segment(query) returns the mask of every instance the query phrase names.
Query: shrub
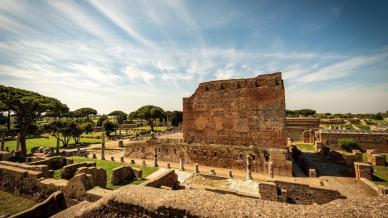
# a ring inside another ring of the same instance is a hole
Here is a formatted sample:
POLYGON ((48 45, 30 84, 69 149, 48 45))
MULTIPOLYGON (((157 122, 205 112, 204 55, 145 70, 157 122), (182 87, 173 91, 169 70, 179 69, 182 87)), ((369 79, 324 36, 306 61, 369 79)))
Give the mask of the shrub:
POLYGON ((348 138, 342 138, 338 139, 338 144, 345 150, 350 152, 354 149, 358 149, 358 146, 356 142, 353 141, 355 140, 348 138))

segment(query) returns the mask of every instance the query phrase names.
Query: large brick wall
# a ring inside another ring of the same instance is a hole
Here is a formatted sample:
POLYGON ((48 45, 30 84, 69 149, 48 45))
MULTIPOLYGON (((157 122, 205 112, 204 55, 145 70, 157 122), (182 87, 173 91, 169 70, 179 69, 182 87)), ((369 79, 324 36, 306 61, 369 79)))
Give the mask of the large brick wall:
POLYGON ((285 148, 286 144, 285 103, 285 93, 281 73, 273 73, 275 74, 261 75, 254 78, 246 79, 223 80, 201 83, 193 95, 183 99, 183 136, 186 143, 213 143, 233 145, 257 145, 260 147, 267 147, 285 148))

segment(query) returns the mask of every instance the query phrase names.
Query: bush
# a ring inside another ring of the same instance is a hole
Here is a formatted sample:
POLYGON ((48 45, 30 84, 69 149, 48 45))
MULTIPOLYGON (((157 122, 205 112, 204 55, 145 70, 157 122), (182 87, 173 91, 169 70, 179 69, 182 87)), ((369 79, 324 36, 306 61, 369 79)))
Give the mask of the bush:
POLYGON ((340 138, 342 139, 338 139, 338 144, 345 150, 349 152, 350 152, 354 149, 358 149, 358 146, 356 142, 353 141, 355 140, 348 138, 340 138))

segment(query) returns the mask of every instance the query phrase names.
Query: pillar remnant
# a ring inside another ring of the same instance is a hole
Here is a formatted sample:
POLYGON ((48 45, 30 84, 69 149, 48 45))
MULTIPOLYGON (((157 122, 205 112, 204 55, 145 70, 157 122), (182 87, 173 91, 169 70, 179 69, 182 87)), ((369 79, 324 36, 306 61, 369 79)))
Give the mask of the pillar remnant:
POLYGON ((197 163, 195 163, 195 173, 198 174, 199 174, 199 164, 197 163))
POLYGON ((184 165, 184 161, 181 157, 180 162, 180 166, 179 170, 181 171, 185 171, 184 165))
POLYGON ((271 160, 269 163, 268 161, 268 174, 269 178, 274 178, 273 168, 273 164, 271 160))
POLYGON ((154 148, 154 167, 158 167, 157 158, 157 148, 154 148))
POLYGON ((135 160, 131 159, 130 163, 133 164, 135 164, 135 160))
POLYGON ((171 169, 170 163, 168 162, 166 167, 167 169, 171 169))
POLYGON ((233 177, 233 175, 231 169, 228 174, 228 176, 231 180, 233 177))
POLYGON ((249 155, 247 155, 246 158, 246 162, 247 174, 246 179, 248 180, 252 180, 252 176, 251 165, 252 165, 251 163, 251 159, 249 155))
POLYGON ((102 132, 102 137, 101 152, 101 160, 105 160, 105 133, 103 129, 102 132))
POLYGON ((125 162, 124 159, 123 155, 120 159, 121 162, 125 162))

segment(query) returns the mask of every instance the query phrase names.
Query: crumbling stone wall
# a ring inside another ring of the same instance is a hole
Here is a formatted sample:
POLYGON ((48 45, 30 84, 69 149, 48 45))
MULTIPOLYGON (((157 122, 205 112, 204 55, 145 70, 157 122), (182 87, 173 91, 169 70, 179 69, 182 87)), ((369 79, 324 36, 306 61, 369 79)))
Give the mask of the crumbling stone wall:
POLYGON ((201 83, 193 95, 183 99, 183 137, 186 143, 213 143, 229 145, 257 145, 264 148, 272 147, 279 148, 284 148, 286 145, 285 110, 285 93, 281 73, 273 73, 275 74, 262 75, 248 79, 223 80, 201 83))
POLYGON ((304 131, 308 130, 312 130, 310 137, 314 137, 314 131, 318 131, 320 123, 320 119, 316 118, 310 118, 305 117, 301 118, 286 118, 287 137, 292 139, 293 141, 298 140, 299 140, 303 141, 307 143, 311 143, 314 141, 310 139, 307 141, 304 140, 303 135, 304 131))
POLYGON ((316 203, 317 204, 325 204, 337 199, 344 199, 347 197, 342 196, 338 191, 322 187, 316 187, 303 184, 275 180, 274 182, 279 189, 287 190, 287 202, 297 204, 303 204, 307 205, 316 203))
POLYGON ((154 159, 154 148, 156 148, 158 160, 170 162, 179 162, 180 159, 184 159, 186 163, 192 164, 197 163, 201 165, 244 170, 246 169, 246 156, 249 155, 252 161, 252 171, 257 172, 267 173, 269 162, 272 162, 273 171, 275 175, 279 175, 292 176, 292 165, 289 156, 288 151, 284 149, 270 148, 262 148, 253 145, 249 146, 211 144, 191 143, 191 144, 179 142, 178 140, 159 139, 155 140, 152 140, 128 144, 125 148, 125 156, 141 159, 154 159))
POLYGON ((381 132, 383 131, 375 132, 371 131, 359 132, 354 132, 342 130, 343 131, 335 130, 329 130, 320 130, 316 132, 316 136, 317 140, 328 146, 333 150, 341 149, 338 143, 338 139, 343 138, 350 138, 354 140, 359 146, 360 150, 364 152, 369 149, 376 149, 380 153, 384 153, 388 152, 388 132, 381 132))

